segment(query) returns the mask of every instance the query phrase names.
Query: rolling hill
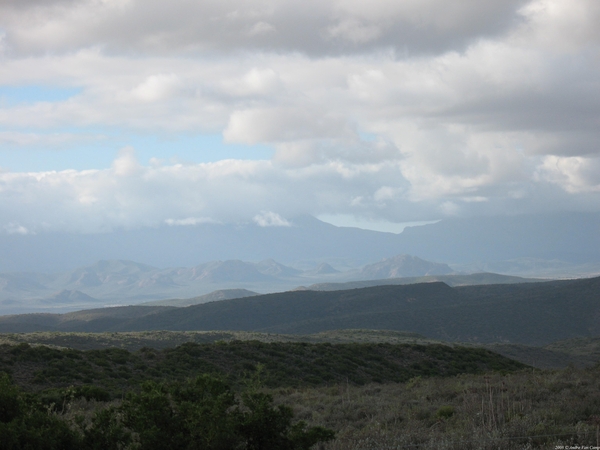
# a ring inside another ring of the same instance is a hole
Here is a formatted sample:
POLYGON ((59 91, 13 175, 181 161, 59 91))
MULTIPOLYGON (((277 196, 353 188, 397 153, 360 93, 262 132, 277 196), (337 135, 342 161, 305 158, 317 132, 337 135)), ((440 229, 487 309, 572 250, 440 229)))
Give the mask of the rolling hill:
POLYGON ((261 366, 262 382, 268 387, 292 387, 325 385, 342 382, 362 385, 368 383, 405 382, 415 377, 448 376, 469 373, 484 373, 494 370, 510 372, 526 368, 523 364, 482 348, 451 347, 443 345, 375 344, 319 344, 246 341, 235 341, 227 343, 207 344, 186 343, 175 348, 159 350, 145 348, 133 353, 123 349, 88 350, 60 349, 22 344, 15 346, 0 345, 0 372, 11 373, 18 384, 32 388, 68 386, 90 384, 108 389, 138 388, 146 380, 180 380, 208 373, 242 383, 261 366))
POLYGON ((339 329, 383 329, 415 332, 434 339, 480 343, 498 342, 543 345, 559 340, 600 335, 600 278, 532 283, 451 287, 441 282, 391 286, 381 286, 340 291, 297 291, 218 301, 182 308, 136 306, 120 308, 109 308, 58 315, 43 314, 0 317, 0 331, 10 332, 21 331, 139 331, 162 330, 188 331, 195 330, 230 330, 293 334, 307 334, 339 329))

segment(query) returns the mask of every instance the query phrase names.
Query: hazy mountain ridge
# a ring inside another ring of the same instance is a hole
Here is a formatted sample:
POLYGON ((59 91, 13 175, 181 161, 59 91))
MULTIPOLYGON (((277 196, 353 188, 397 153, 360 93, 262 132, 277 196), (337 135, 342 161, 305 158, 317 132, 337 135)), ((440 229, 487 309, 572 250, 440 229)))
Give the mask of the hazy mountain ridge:
POLYGON ((249 297, 261 294, 244 289, 225 289, 223 290, 219 290, 197 297, 186 299, 177 299, 161 300, 140 304, 146 306, 147 305, 184 307, 215 301, 249 297))
POLYGON ((377 279, 436 275, 446 275, 454 272, 447 264, 437 263, 426 261, 415 256, 403 254, 388 258, 376 263, 367 265, 360 270, 360 276, 367 279, 377 279))
POLYGON ((505 263, 503 273, 518 274, 522 267, 518 261, 524 258, 555 262, 556 268, 600 262, 600 213, 535 214, 494 217, 448 218, 429 225, 407 227, 399 234, 333 226, 310 216, 288 218, 292 226, 272 227, 261 227, 255 224, 203 224, 192 226, 167 226, 134 230, 119 230, 102 234, 43 233, 28 235, 0 235, 0 272, 61 272, 99 260, 132 260, 159 267, 192 267, 198 264, 198 254, 205 260, 235 260, 258 261, 271 258, 287 266, 297 261, 312 261, 315 265, 336 260, 349 261, 355 268, 397 254, 411 254, 427 260, 443 262, 452 265, 469 265, 471 272, 489 270, 484 265, 505 263))
MULTIPOLYGON (((118 260, 102 261, 64 273, 51 275, 39 274, 12 274, 0 275, 0 280, 5 280, 4 287, 0 283, 0 299, 5 313, 18 313, 27 308, 34 309, 56 307, 77 308, 92 307, 102 304, 133 304, 155 300, 194 298, 196 304, 201 296, 213 291, 250 288, 254 291, 272 292, 289 290, 305 283, 325 280, 340 281, 366 277, 371 269, 367 265, 367 273, 354 270, 341 272, 326 264, 322 263, 312 270, 298 270, 269 259, 258 262, 248 262, 237 260, 213 261, 186 268, 174 268, 162 269, 131 261, 118 260), (72 296, 61 303, 55 295, 57 291, 69 291, 82 293, 78 298, 72 296)), ((406 255, 381 261, 382 267, 390 273, 409 273, 435 271, 442 265, 406 255)))
POLYGON ((157 300, 193 298, 221 289, 246 289, 257 292, 280 292, 308 285, 403 277, 493 271, 504 274, 559 278, 598 275, 600 267, 600 213, 566 213, 500 217, 454 218, 416 227, 407 227, 400 235, 352 228, 335 227, 307 215, 289 219, 290 226, 262 227, 255 224, 205 224, 190 226, 168 226, 152 229, 120 230, 104 234, 84 235, 68 234, 0 235, 0 269, 17 270, 45 267, 60 273, 0 273, 0 312, 5 314, 44 309, 87 307, 86 304, 42 302, 62 290, 79 291, 99 301, 93 304, 131 304, 157 300), (91 258, 101 259, 98 263, 60 272, 64 266, 72 267, 91 258), (198 265, 199 254, 205 260, 215 259, 198 265), (427 261, 427 267, 419 267, 420 261, 427 261), (392 257, 393 254, 418 256, 392 257))
POLYGON ((330 283, 317 283, 303 288, 304 290, 327 291, 332 291, 352 289, 372 287, 386 285, 399 285, 434 282, 442 282, 452 287, 461 286, 468 286, 484 284, 512 284, 542 282, 547 280, 532 278, 525 278, 514 276, 509 276, 492 273, 475 273, 466 275, 456 274, 445 275, 412 277, 393 278, 330 283))
POLYGON ((452 287, 440 282, 407 285, 383 286, 342 291, 298 291, 211 302, 184 308, 152 307, 137 306, 83 311, 64 315, 36 314, 0 317, 0 331, 16 332, 20 323, 23 331, 140 331, 163 330, 184 331, 209 330, 253 331, 289 334, 308 334, 341 329, 368 329, 393 330, 418 333, 429 338, 450 341, 486 343, 500 342, 533 345, 545 345, 555 341, 580 337, 600 336, 600 327, 596 319, 600 314, 600 278, 533 283, 452 287))
POLYGON ((97 302, 98 300, 80 291, 66 290, 66 289, 59 292, 48 298, 43 299, 42 302, 47 303, 90 303, 97 302))

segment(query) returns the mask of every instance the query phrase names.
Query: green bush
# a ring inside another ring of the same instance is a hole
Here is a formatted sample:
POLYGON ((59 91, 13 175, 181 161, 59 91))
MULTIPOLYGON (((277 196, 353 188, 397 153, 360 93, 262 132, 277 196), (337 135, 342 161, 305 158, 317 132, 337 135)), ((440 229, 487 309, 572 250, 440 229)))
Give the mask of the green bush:
POLYGON ((23 449, 56 450, 81 449, 81 439, 79 434, 71 429, 65 421, 50 413, 39 404, 35 398, 25 399, 11 382, 6 374, 0 374, 0 450, 19 450, 23 449))
POLYGON ((123 425, 135 433, 135 438, 143 449, 153 449, 176 448, 195 449, 298 450, 307 450, 317 443, 333 439, 333 432, 319 427, 307 428, 303 422, 292 424, 293 415, 290 408, 282 406, 274 407, 271 396, 254 391, 244 393, 240 401, 225 382, 208 375, 201 375, 195 379, 179 384, 169 385, 146 382, 140 394, 130 393, 122 404, 123 425))
POLYGON ((455 411, 453 407, 448 405, 444 406, 441 406, 437 411, 436 416, 441 419, 447 419, 453 416, 455 411))
POLYGON ((208 374, 182 383, 166 384, 146 382, 139 393, 129 393, 120 406, 100 409, 88 422, 82 417, 76 418, 71 426, 52 405, 56 401, 64 403, 79 397, 107 400, 107 392, 93 386, 84 386, 49 392, 43 395, 33 394, 23 395, 4 372, 0 377, 0 450, 34 449, 47 450, 68 450, 72 449, 93 450, 133 449, 148 450, 168 449, 207 450, 308 450, 315 444, 333 439, 334 432, 320 427, 307 427, 304 422, 293 423, 292 409, 286 406, 274 406, 270 395, 251 390, 239 396, 223 381, 208 374))

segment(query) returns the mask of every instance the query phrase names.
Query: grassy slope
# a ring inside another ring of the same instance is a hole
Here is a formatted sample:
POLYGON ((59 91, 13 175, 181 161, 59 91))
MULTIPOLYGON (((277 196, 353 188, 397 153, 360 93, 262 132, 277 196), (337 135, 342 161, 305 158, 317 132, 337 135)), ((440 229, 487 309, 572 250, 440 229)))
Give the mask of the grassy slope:
MULTIPOLYGON (((282 342, 328 343, 413 344, 426 345, 433 344, 456 345, 448 342, 429 339, 415 333, 386 330, 347 329, 327 331, 309 335, 288 335, 252 332, 236 332, 224 331, 192 332, 158 331, 111 333, 79 333, 47 332, 0 334, 0 344, 17 345, 25 342, 34 345, 44 345, 56 348, 70 348, 80 350, 119 348, 134 352, 144 347, 159 349, 172 348, 188 342, 201 344, 219 342, 239 341, 282 342)), ((515 344, 492 343, 481 346, 524 364, 542 369, 555 368, 562 368, 572 365, 579 367, 591 366, 600 361, 599 340, 591 338, 556 342, 542 348, 515 344)), ((473 344, 462 344, 477 347, 473 344)))
POLYGON ((70 349, 55 349, 44 346, 33 347, 26 344, 0 346, 0 370, 10 373, 19 385, 36 389, 83 384, 93 384, 111 390, 136 387, 145 379, 183 379, 202 373, 222 374, 237 383, 260 365, 264 368, 262 376, 266 386, 314 386, 332 383, 347 382, 355 384, 395 382, 406 381, 416 376, 450 376, 462 373, 480 373, 492 370, 515 371, 526 366, 484 349, 452 347, 442 345, 344 344, 262 343, 255 341, 233 341, 228 343, 202 344, 187 343, 175 348, 159 350, 145 348, 137 352, 115 349, 81 351, 70 349))
MULTIPOLYGON (((345 378, 332 382, 313 384, 310 379, 301 387, 271 383, 280 386, 261 390, 274 395, 276 403, 291 406, 296 419, 307 421, 310 426, 319 425, 336 430, 337 440, 322 447, 326 450, 355 450, 395 448, 489 449, 508 450, 585 446, 591 448, 597 445, 597 420, 600 409, 600 368, 582 370, 571 368, 559 371, 520 370, 506 373, 464 374, 457 376, 414 377, 404 383, 372 383, 361 385, 345 378)), ((62 372, 69 376, 88 361, 102 369, 114 383, 100 380, 99 384, 108 388, 130 387, 140 380, 135 378, 135 364, 146 364, 145 373, 152 375, 153 368, 166 368, 161 378, 166 381, 181 376, 180 369, 193 364, 198 348, 185 346, 166 356, 166 352, 139 352, 137 359, 120 350, 87 353, 63 351, 61 361, 66 360, 62 372)), ((56 415, 72 424, 81 416, 90 418, 94 411, 117 404, 121 395, 109 403, 79 398, 76 392, 85 393, 85 389, 46 390, 38 398, 56 415)), ((25 347, 13 348, 8 351, 20 366, 39 364, 52 358, 25 347)), ((368 347, 362 352, 351 346, 346 351, 334 346, 336 358, 351 363, 367 352, 372 358, 380 346, 368 347)), ((309 352, 291 352, 288 347, 284 352, 306 360, 312 358, 309 352)), ((278 347, 270 346, 270 353, 257 353, 277 361, 278 347)), ((214 364, 222 366, 234 360, 221 354, 214 364)), ((312 364, 303 364, 301 377, 309 377, 312 364)), ((27 366, 24 371, 14 373, 16 379, 33 369, 27 366)), ((56 376, 60 368, 54 363, 55 372, 46 375, 56 376)), ((312 351, 325 346, 305 346, 312 351)), ((96 388, 94 396, 102 393, 102 388, 96 388)), ((354 367, 348 371, 354 374, 358 372, 354 367)), ((43 388, 47 383, 31 387, 43 388)), ((245 348, 244 355, 253 353, 245 348)), ((0 347, 2 357, 6 348, 0 347)), ((256 386, 254 377, 250 384, 256 386)))
POLYGON ((320 425, 336 430, 337 440, 325 446, 326 450, 404 449, 443 449, 454 450, 477 449, 512 450, 566 448, 597 448, 597 418, 600 411, 600 369, 585 369, 570 369, 559 371, 524 371, 503 375, 464 375, 459 377, 422 379, 400 384, 353 386, 340 385, 306 389, 275 389, 276 402, 293 407, 296 417, 313 425, 320 425))
POLYGON ((227 342, 237 340, 241 341, 278 342, 335 343, 367 343, 374 344, 378 343, 401 344, 440 344, 444 342, 429 339, 415 333, 385 330, 335 330, 309 335, 290 335, 237 331, 160 331, 105 333, 56 332, 10 333, 0 334, 0 344, 17 345, 23 343, 28 343, 34 345, 45 345, 56 348, 70 348, 80 350, 115 348, 125 349, 129 351, 137 351, 144 347, 158 349, 171 348, 189 342, 201 344, 222 341, 227 342))

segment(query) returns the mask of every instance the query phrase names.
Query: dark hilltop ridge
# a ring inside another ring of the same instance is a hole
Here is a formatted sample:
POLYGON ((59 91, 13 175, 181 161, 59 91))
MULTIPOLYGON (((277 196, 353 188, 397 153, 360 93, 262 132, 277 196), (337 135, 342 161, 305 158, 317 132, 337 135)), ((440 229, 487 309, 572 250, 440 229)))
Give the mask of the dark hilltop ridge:
POLYGON ((165 330, 182 331, 209 330, 249 331, 292 334, 307 334, 339 329, 399 330, 418 333, 428 338, 459 342, 486 343, 498 342, 531 345, 545 345, 558 340, 600 336, 600 277, 585 279, 497 285, 461 286, 451 287, 441 281, 408 285, 392 285, 335 291, 296 291, 217 301, 181 308, 158 306, 134 306, 96 309, 63 314, 31 314, 0 317, 0 332, 65 331, 92 332, 111 332, 165 330))

